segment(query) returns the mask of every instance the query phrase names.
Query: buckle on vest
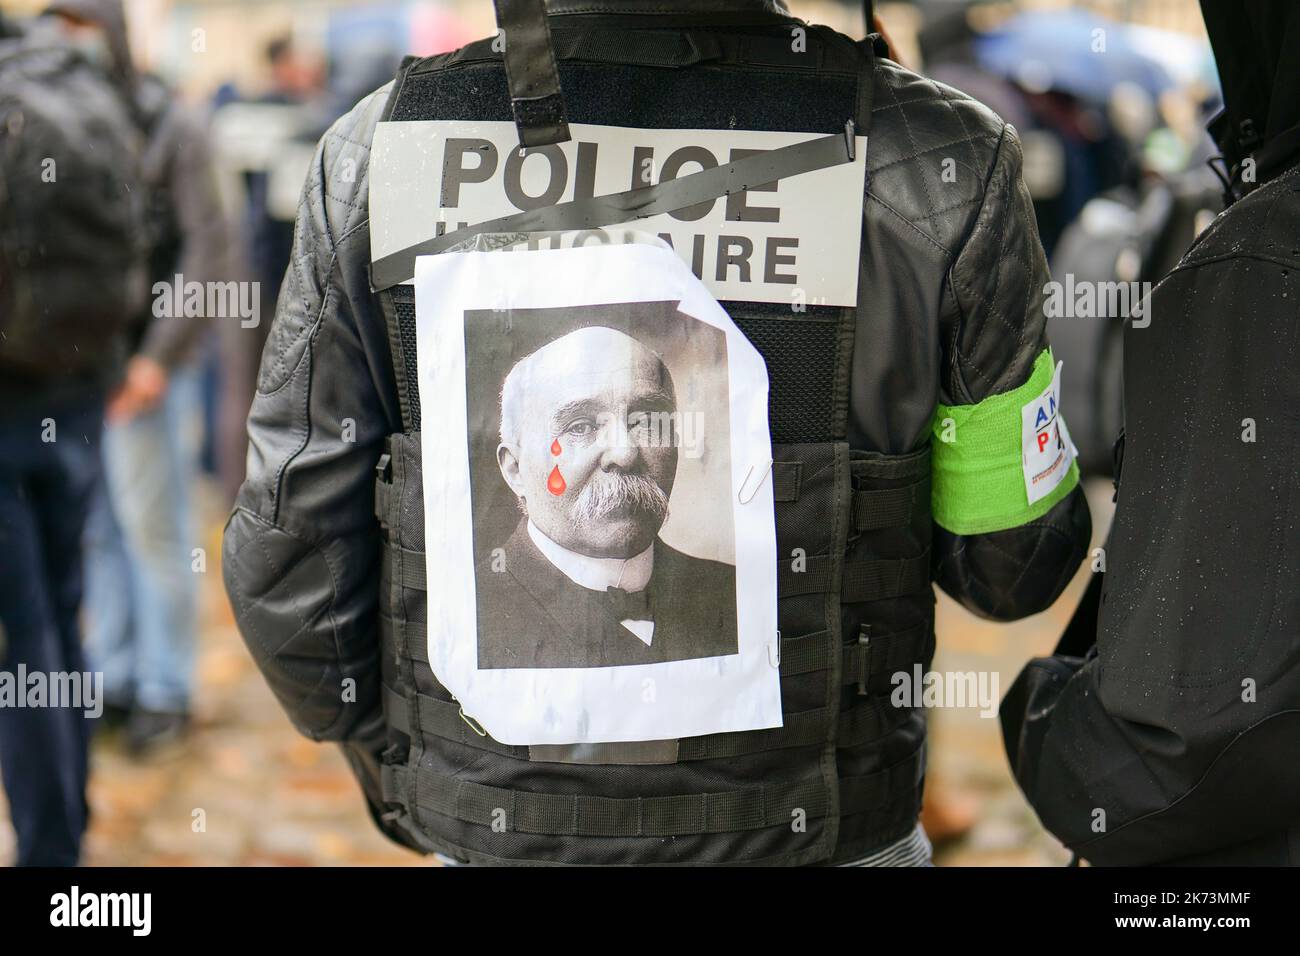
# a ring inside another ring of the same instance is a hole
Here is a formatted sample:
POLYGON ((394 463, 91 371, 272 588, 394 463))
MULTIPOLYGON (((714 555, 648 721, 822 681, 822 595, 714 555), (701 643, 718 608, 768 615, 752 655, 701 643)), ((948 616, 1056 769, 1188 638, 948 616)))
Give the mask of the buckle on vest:
POLYGON ((383 453, 375 466, 376 478, 374 493, 375 514, 382 529, 387 533, 393 529, 389 526, 390 505, 390 497, 392 490, 392 477, 391 456, 387 453, 383 453))
POLYGON ((862 624, 858 637, 858 643, 863 649, 859 661, 860 662, 857 677, 857 696, 866 696, 868 692, 867 687, 867 681, 870 674, 870 638, 871 624, 862 624))

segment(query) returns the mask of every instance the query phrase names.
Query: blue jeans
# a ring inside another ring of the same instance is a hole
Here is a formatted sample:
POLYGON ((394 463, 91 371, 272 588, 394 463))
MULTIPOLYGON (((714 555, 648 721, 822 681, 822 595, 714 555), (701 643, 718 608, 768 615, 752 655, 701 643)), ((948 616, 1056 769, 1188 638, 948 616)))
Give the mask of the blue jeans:
MULTIPOLYGON (((0 670, 16 676, 20 667, 49 674, 86 671, 76 622, 82 587, 81 542, 91 491, 99 479, 102 401, 95 399, 68 407, 5 415, 0 420, 0 632, 0 670)), ((84 710, 73 706, 0 707, 0 766, 17 840, 18 865, 74 866, 77 862, 87 818, 85 796, 91 723, 84 710)))
POLYGON ((95 669, 103 672, 105 698, 111 703, 157 711, 188 712, 192 695, 197 587, 196 560, 206 569, 206 555, 194 556, 195 542, 189 510, 189 489, 194 476, 193 457, 186 443, 186 428, 193 424, 199 396, 199 379, 192 370, 174 372, 163 401, 154 410, 106 427, 104 439, 104 479, 96 489, 86 536, 87 650, 95 669))

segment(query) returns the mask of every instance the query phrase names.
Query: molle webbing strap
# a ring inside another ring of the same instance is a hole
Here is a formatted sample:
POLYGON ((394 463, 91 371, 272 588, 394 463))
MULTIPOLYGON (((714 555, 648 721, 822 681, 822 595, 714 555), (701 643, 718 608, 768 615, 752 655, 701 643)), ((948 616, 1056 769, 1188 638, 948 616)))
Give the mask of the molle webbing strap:
MULTIPOLYGON (((394 530, 387 523, 392 501, 392 485, 390 481, 386 481, 381 478, 375 481, 375 511, 381 526, 386 531, 394 530)), ((389 458, 386 453, 383 458, 389 458)))
POLYGON ((797 501, 799 497, 802 474, 802 462, 797 461, 791 462, 774 461, 771 470, 774 502, 786 502, 797 501))
MULTIPOLYGON (((930 586, 930 554, 928 550, 913 558, 844 562, 842 568, 841 603, 866 602, 922 593, 930 586)), ((829 592, 833 583, 834 569, 830 555, 808 556, 800 563, 801 570, 795 570, 792 560, 782 559, 778 566, 778 594, 783 599, 803 595, 829 592)))
POLYGON ((840 44, 816 43, 794 52, 789 34, 772 35, 742 34, 737 35, 705 30, 574 30, 561 27, 552 32, 553 47, 559 60, 616 64, 622 66, 644 66, 681 69, 703 63, 724 66, 763 67, 829 72, 857 72, 861 66, 860 53, 840 44))
MULTIPOLYGON (((614 65, 680 69, 705 63, 721 67, 770 68, 825 74, 853 74, 863 70, 863 58, 875 56, 871 45, 846 43, 826 28, 792 21, 783 26, 804 28, 811 43, 802 49, 792 49, 790 33, 728 33, 716 27, 633 27, 603 28, 586 25, 579 28, 564 22, 550 22, 550 45, 556 60, 614 65)), ((471 42, 457 50, 422 59, 410 58, 403 63, 402 75, 419 76, 456 67, 501 63, 493 39, 471 42)), ((859 115, 859 133, 865 136, 865 127, 859 115)), ((383 118, 392 118, 391 110, 383 118)))
POLYGON ((571 60, 616 63, 620 65, 683 68, 705 62, 728 62, 739 59, 729 55, 719 36, 702 31, 640 31, 633 41, 629 41, 627 31, 557 30, 553 34, 553 47, 559 60, 571 60))
MULTIPOLYGON (((459 704, 420 694, 405 696, 386 686, 383 693, 385 713, 390 726, 412 737, 417 730, 433 737, 520 760, 547 761, 544 755, 548 749, 505 744, 477 731, 464 717, 459 704)), ((827 708, 785 714, 782 728, 705 735, 679 739, 674 762, 711 760, 791 748, 824 745, 831 715, 827 708)), ((836 742, 838 747, 852 747, 880 738, 908 712, 874 699, 861 702, 840 713, 836 742)))
MULTIPOLYGON (((551 47, 557 61, 594 62, 619 66, 654 66, 666 69, 679 69, 699 64, 791 68, 826 73, 855 73, 862 67, 862 51, 843 43, 814 43, 802 49, 792 49, 790 34, 734 34, 696 27, 629 29, 594 29, 551 22, 551 47)), ((424 60, 412 60, 417 73, 500 60, 489 40, 477 40, 458 49, 424 60)), ((808 27, 792 20, 787 27, 802 26, 811 33, 810 39, 822 38, 819 27, 808 27)))
POLYGON ((913 558, 856 562, 846 562, 843 567, 841 599, 843 603, 865 602, 928 592, 931 583, 930 554, 928 547, 922 554, 913 558))
POLYGON ((474 225, 425 240, 373 262, 370 282, 377 293, 412 279, 417 256, 442 253, 479 234, 594 229, 668 213, 782 179, 847 163, 854 160, 854 122, 849 120, 843 133, 825 136, 762 153, 650 186, 534 209, 474 225))
MULTIPOLYGON (((850 562, 844 563, 841 601, 851 603, 878 600, 923 592, 930 582, 929 550, 913 558, 850 562)), ((795 571, 791 561, 782 559, 778 571, 779 594, 784 598, 801 595, 827 592, 832 582, 832 570, 829 556, 807 556, 801 570, 795 571)), ((402 587, 423 591, 427 589, 427 578, 424 552, 393 548, 395 557, 400 557, 400 578, 402 587)))
POLYGON ((394 504, 393 491, 392 456, 390 452, 383 452, 376 465, 375 498, 375 514, 382 528, 386 531, 393 531, 392 510, 394 504))
POLYGON ((915 519, 918 513, 929 510, 931 491, 928 475, 923 480, 899 487, 882 489, 858 490, 852 493, 852 513, 854 530, 860 532, 907 526, 915 519))
MULTIPOLYGON (((827 670, 831 667, 833 653, 827 632, 823 631, 814 634, 782 639, 779 672, 783 678, 827 670)), ((861 679, 860 675, 866 655, 862 645, 847 645, 841 650, 843 681, 845 685, 858 684, 861 679)), ((407 621, 402 624, 408 633, 411 660, 428 665, 427 644, 427 627, 423 622, 407 621)))
POLYGON ((872 774, 840 779, 840 809, 842 817, 864 812, 881 811, 896 807, 903 801, 919 799, 919 785, 924 774, 925 764, 925 750, 923 746, 901 762, 872 774))
MULTIPOLYGON (((889 674, 925 656, 925 646, 930 634, 928 625, 924 624, 900 633, 878 635, 867 643, 849 644, 841 647, 841 685, 854 686, 880 682, 871 679, 889 674)), ((780 672, 782 679, 831 669, 833 651, 825 631, 797 638, 782 639, 780 672)), ((428 664, 426 624, 416 621, 402 622, 407 639, 409 658, 417 663, 428 664)), ((442 722, 440 717, 432 723, 421 720, 425 730, 438 736, 459 739, 466 726, 453 709, 456 723, 442 722), (456 732, 452 735, 443 731, 449 727, 456 732)), ((422 715, 426 698, 421 698, 422 715)), ((445 703, 429 698, 434 704, 445 703)))
POLYGON ((821 631, 816 633, 792 638, 782 638, 780 645, 780 662, 779 669, 782 679, 789 677, 826 670, 832 666, 832 648, 830 636, 827 631, 821 631))
POLYGON ((564 142, 570 139, 555 57, 551 44, 544 0, 494 0, 497 23, 505 38, 504 63, 516 125, 522 147, 536 147, 564 142))
MULTIPOLYGON (((661 837, 742 831, 789 825, 793 810, 801 810, 810 818, 823 818, 829 810, 829 798, 822 779, 769 785, 734 791, 620 799, 582 795, 547 794, 492 787, 431 773, 419 773, 414 784, 418 809, 485 826, 498 824, 503 809, 508 831, 546 835, 613 837, 661 837)), ((384 793, 409 793, 410 769, 386 765, 381 769, 384 793)))
POLYGON ((400 558, 400 582, 402 587, 420 591, 427 590, 426 556, 424 552, 398 548, 394 546, 389 547, 394 553, 394 557, 400 558))

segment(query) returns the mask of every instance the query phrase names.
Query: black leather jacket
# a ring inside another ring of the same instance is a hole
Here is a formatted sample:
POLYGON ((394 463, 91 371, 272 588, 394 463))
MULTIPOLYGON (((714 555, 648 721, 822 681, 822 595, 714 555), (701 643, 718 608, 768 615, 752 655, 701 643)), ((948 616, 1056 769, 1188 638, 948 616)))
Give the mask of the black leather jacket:
MULTIPOLYGON (((265 351, 249 422, 248 476, 227 526, 224 543, 224 576, 241 630, 259 665, 299 730, 315 740, 341 740, 372 795, 374 749, 382 745, 377 626, 379 531, 374 514, 374 470, 385 437, 403 426, 386 327, 368 283, 367 149, 389 93, 387 86, 364 100, 328 132, 320 143, 301 202, 294 251, 265 351)), ((900 455, 927 442, 936 403, 967 405, 1025 383, 1036 356, 1046 347, 1042 301, 1048 272, 1021 172, 1021 150, 1015 131, 981 104, 886 60, 879 59, 867 161, 869 185, 864 211, 862 268, 873 296, 869 321, 861 321, 854 358, 849 441, 856 448, 900 455), (942 180, 947 158, 955 160, 956 182, 942 180)), ((945 590, 980 615, 1009 620, 1040 611, 1056 600, 1088 547, 1091 521, 1078 487, 1043 517, 1010 531, 961 537, 935 527, 935 577, 945 590)), ((555 0, 553 16, 618 15, 632 24, 665 15, 762 19, 780 16, 773 5, 752 0, 597 2, 555 0)))

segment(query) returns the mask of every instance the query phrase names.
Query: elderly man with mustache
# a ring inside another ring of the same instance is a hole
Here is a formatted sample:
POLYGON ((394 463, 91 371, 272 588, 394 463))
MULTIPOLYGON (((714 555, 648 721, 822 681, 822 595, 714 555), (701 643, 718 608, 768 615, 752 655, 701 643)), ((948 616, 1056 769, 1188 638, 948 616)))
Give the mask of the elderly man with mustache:
POLYGON ((524 515, 504 547, 504 561, 485 557, 476 568, 480 668, 596 667, 660 662, 737 654, 735 571, 731 565, 689 556, 666 545, 658 535, 667 518, 678 462, 675 389, 667 367, 654 352, 619 330, 592 326, 564 335, 516 363, 502 387, 498 464, 524 515))

